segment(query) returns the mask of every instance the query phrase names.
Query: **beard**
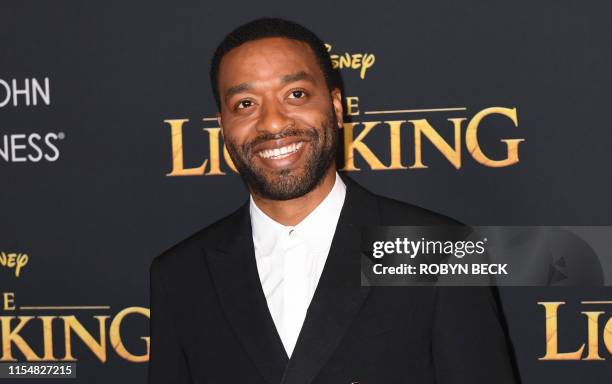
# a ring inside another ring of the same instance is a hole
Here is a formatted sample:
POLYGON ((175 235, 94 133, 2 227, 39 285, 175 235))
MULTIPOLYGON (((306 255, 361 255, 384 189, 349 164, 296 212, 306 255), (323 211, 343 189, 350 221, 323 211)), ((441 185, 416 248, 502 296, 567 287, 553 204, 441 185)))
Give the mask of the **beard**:
POLYGON ((298 129, 294 127, 289 127, 276 134, 265 133, 244 144, 238 145, 226 136, 225 142, 228 152, 244 182, 250 187, 251 192, 263 198, 274 200, 288 200, 300 197, 311 191, 321 183, 327 171, 334 161, 336 155, 339 138, 339 134, 337 125, 338 121, 331 108, 323 125, 319 128, 309 127, 298 129), (288 137, 297 137, 309 142, 303 165, 298 168, 289 168, 276 171, 271 171, 257 165, 257 155, 253 149, 256 145, 269 140, 276 140, 288 137))

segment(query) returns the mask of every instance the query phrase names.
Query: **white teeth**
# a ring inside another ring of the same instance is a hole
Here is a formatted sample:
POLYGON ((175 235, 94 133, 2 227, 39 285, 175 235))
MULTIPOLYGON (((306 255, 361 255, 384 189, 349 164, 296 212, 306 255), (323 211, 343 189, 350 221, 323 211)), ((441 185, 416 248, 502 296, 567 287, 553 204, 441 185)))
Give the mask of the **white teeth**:
POLYGON ((271 149, 264 150, 259 152, 258 155, 263 158, 268 159, 280 159, 288 156, 300 149, 304 142, 298 142, 283 147, 271 149))

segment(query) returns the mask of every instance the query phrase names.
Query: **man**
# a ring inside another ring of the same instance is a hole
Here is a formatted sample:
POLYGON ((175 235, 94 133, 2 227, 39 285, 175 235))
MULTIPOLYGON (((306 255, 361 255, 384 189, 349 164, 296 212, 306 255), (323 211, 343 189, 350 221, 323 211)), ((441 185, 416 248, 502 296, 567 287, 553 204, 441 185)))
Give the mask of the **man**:
POLYGON ((155 259, 151 267, 151 350, 148 383, 376 383, 505 383, 514 382, 505 340, 494 301, 488 288, 362 287, 360 282, 359 225, 443 225, 457 222, 427 210, 374 195, 347 178, 340 178, 336 171, 335 156, 343 112, 340 94, 324 44, 312 32, 294 23, 277 19, 259 19, 235 29, 219 46, 211 63, 211 81, 220 112, 217 116, 228 152, 250 191, 250 200, 233 214, 200 231, 155 259))

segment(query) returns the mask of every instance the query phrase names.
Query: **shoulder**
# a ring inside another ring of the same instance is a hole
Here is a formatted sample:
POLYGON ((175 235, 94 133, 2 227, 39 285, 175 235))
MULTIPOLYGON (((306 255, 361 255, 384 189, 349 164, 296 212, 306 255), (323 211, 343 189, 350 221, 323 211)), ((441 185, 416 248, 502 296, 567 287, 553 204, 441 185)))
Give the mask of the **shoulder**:
MULTIPOLYGON (((362 211, 369 216, 377 214, 379 221, 381 225, 403 225, 412 226, 422 225, 427 226, 450 225, 463 225, 459 221, 447 216, 419 206, 375 194, 366 189, 349 177, 344 176, 343 179, 347 187, 348 197, 346 202, 352 206, 348 209, 362 211)), ((368 222, 375 218, 369 217, 368 222)))
POLYGON ((461 225, 463 224, 453 218, 442 214, 416 205, 382 196, 374 195, 379 209, 381 221, 387 225, 429 225, 433 226, 440 225, 461 225))
POLYGON ((152 274, 155 269, 160 269, 166 271, 170 271, 179 269, 183 271, 194 266, 201 260, 202 253, 208 248, 214 247, 225 238, 233 231, 239 230, 246 209, 244 205, 232 213, 201 229, 169 248, 153 259, 151 266, 152 274))

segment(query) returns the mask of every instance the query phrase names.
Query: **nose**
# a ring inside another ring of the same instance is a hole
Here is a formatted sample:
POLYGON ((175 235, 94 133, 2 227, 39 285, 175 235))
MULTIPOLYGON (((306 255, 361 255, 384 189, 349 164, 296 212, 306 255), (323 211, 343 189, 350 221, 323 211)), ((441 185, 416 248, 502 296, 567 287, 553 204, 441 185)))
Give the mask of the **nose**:
POLYGON ((261 114, 256 128, 257 128, 258 133, 277 134, 289 127, 293 124, 293 120, 287 115, 282 106, 277 101, 269 100, 261 106, 261 114))

